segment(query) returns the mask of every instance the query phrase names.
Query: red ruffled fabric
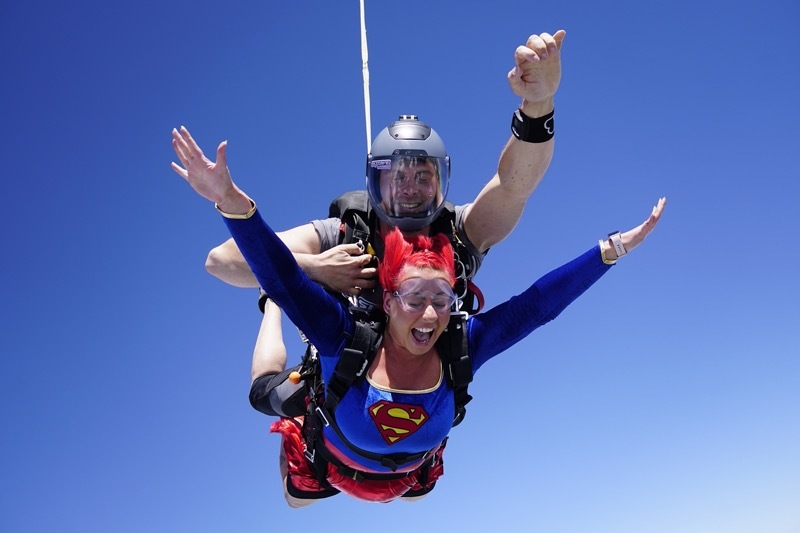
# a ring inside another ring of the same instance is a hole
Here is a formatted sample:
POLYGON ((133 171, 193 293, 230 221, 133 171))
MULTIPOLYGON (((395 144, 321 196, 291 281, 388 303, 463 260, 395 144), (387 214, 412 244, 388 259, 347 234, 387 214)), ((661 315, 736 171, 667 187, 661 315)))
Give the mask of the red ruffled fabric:
MULTIPOLYGON (((340 474, 332 463, 328 465, 327 479, 331 486, 342 492, 366 501, 386 503, 398 498, 410 490, 417 491, 431 486, 443 473, 443 465, 442 456, 444 444, 436 452, 436 457, 428 475, 427 483, 424 487, 419 480, 419 471, 403 478, 387 480, 364 480, 360 482, 340 474)), ((318 482, 304 455, 305 447, 302 435, 302 417, 292 419, 282 418, 272 424, 271 432, 282 434, 283 440, 282 444, 288 465, 289 479, 294 487, 303 492, 319 492, 323 491, 318 482)))

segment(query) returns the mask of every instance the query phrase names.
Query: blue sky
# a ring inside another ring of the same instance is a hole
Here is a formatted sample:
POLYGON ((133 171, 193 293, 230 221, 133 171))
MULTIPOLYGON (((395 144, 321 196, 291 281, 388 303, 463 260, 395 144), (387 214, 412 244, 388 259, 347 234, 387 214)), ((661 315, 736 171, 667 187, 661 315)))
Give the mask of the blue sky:
MULTIPOLYGON (((653 236, 555 321, 483 367, 470 391, 476 398, 448 445, 445 476, 430 497, 417 504, 374 505, 337 497, 298 512, 285 507, 277 472, 278 437, 267 432, 270 420, 248 406, 249 364, 259 320, 255 292, 227 286, 204 271, 205 253, 228 236, 218 214, 171 171, 170 130, 185 124, 208 152, 226 138, 232 174, 275 228, 285 229, 325 215, 329 201, 343 190, 362 188, 365 144, 357 2, 322 1, 213 3, 184 1, 5 3, 0 16, 0 130, 3 152, 4 211, 0 343, 0 530, 12 532, 258 531, 317 526, 333 531, 517 530, 573 533, 800 532, 800 284, 797 273, 800 115, 796 2, 632 2, 367 2, 373 134, 401 113, 416 113, 440 133, 453 159, 450 201, 468 203, 492 175, 518 101, 506 84, 514 49, 532 33, 565 29, 562 84, 556 98, 557 147, 554 161, 512 236, 491 251, 476 281, 493 306, 616 229, 627 229, 641 222, 660 195, 669 198, 664 216, 653 236)), ((295 359, 302 351, 289 323, 285 334, 295 359)))

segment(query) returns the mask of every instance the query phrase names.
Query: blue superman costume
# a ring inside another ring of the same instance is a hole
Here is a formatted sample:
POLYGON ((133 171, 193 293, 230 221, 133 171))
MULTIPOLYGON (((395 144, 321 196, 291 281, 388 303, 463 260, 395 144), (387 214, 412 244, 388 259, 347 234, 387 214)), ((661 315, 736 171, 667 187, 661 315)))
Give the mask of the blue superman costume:
MULTIPOLYGON (((337 408, 336 417, 340 430, 349 442, 360 448, 379 454, 416 453, 428 451, 435 456, 434 466, 422 481, 414 472, 420 463, 404 465, 387 481, 368 479, 359 481, 340 475, 331 464, 327 481, 334 488, 360 498, 372 501, 390 501, 410 491, 424 493, 442 473, 441 452, 452 423, 455 404, 452 390, 444 379, 440 379, 437 386, 423 391, 402 391, 386 389, 366 380, 348 390, 337 408), (397 472, 410 474, 399 478, 397 472)), ((229 230, 260 284, 319 352, 323 381, 328 380, 354 329, 355 319, 342 304, 305 275, 297 265, 291 253, 257 212, 248 219, 224 219, 229 230)), ((473 374, 487 361, 518 342, 540 326, 552 320, 611 268, 602 261, 599 246, 595 246, 577 258, 545 275, 522 293, 488 311, 470 317, 465 323, 473 374)), ((284 452, 289 463, 289 476, 298 492, 314 491, 316 481, 303 456, 303 445, 299 423, 293 419, 283 419, 272 427, 284 436, 284 452)), ((326 450, 342 463, 361 472, 393 474, 388 468, 351 450, 329 426, 323 429, 326 450)))

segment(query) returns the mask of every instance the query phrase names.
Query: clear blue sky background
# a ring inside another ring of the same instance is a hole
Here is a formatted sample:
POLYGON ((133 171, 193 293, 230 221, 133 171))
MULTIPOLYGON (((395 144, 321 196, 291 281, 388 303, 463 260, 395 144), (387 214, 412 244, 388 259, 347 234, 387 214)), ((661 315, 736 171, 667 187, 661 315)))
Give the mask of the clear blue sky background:
MULTIPOLYGON (((800 284, 797 280, 800 113, 798 70, 800 11, 797 1, 671 2, 367 2, 374 134, 401 113, 416 113, 440 132, 453 159, 452 202, 470 202, 493 173, 517 100, 506 84, 514 49, 532 33, 567 29, 558 97, 556 158, 512 236, 492 250, 477 279, 491 306, 522 290, 542 274, 587 249, 607 232, 640 224, 660 195, 669 204, 657 232, 563 315, 484 367, 477 376, 467 420, 451 434, 444 477, 429 498, 417 504, 370 505, 340 496, 294 512, 283 501, 277 470, 278 437, 267 432, 270 421, 247 403, 250 358, 259 320, 255 291, 231 288, 204 272, 205 253, 228 236, 218 214, 171 171, 170 129, 185 124, 208 152, 228 138, 231 172, 278 230, 325 215, 330 198, 363 185, 365 140, 357 1, 249 2, 165 1, 79 2, 4 2, 0 19, 0 123, 3 195, 0 326, 0 530, 10 532, 283 531, 307 528, 335 531, 501 531, 646 533, 798 533, 800 524, 800 284)), ((300 342, 285 324, 293 360, 300 357, 300 342)))

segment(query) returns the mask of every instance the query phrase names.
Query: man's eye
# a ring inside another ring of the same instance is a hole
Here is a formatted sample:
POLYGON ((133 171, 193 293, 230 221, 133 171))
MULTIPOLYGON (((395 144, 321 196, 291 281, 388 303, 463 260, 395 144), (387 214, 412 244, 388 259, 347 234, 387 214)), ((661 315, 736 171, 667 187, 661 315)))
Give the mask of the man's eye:
POLYGON ((432 178, 432 176, 428 173, 418 173, 415 178, 417 182, 418 183, 422 184, 426 184, 430 182, 432 178))

